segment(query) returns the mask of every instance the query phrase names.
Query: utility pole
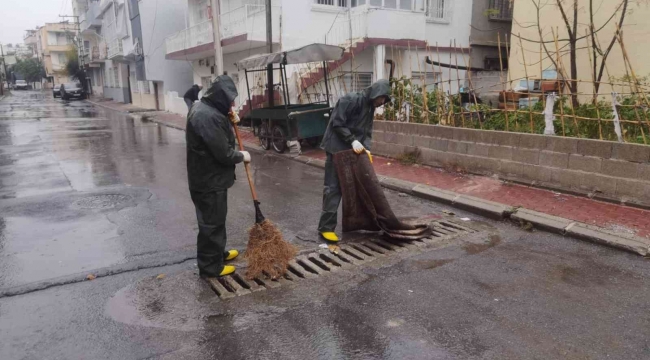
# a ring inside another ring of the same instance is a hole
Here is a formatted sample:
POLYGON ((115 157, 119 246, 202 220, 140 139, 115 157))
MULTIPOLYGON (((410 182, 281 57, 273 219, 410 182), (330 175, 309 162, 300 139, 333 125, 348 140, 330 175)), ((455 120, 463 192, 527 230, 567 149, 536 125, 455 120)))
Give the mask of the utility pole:
MULTIPOLYGON (((267 39, 268 53, 273 53, 272 42, 272 0, 266 0, 266 27, 267 39)), ((274 101, 273 68, 273 64, 267 64, 267 76, 268 98, 268 107, 274 107, 274 101)))
POLYGON ((221 43, 220 22, 220 0, 211 0, 212 7, 211 11, 213 30, 214 43, 215 53, 215 75, 218 76, 224 73, 223 59, 223 55, 221 43))
MULTIPOLYGON (((0 55, 2 56, 2 60, 4 69, 4 80, 5 78, 8 85, 8 80, 6 64, 6 60, 4 56, 3 47, 2 43, 1 45, 0 43, 0 55)), ((0 79, 0 95, 3 95, 4 93, 4 81, 1 77, 0 79)))
MULTIPOLYGON (((74 18, 74 26, 73 30, 75 35, 74 34, 73 42, 77 42, 76 43, 78 49, 79 65, 83 70, 84 64, 85 49, 83 45, 83 39, 80 33, 80 29, 79 16, 73 15, 72 16, 68 15, 59 15, 59 17, 64 18, 74 18)), ((68 24, 67 20, 60 23, 68 24)))

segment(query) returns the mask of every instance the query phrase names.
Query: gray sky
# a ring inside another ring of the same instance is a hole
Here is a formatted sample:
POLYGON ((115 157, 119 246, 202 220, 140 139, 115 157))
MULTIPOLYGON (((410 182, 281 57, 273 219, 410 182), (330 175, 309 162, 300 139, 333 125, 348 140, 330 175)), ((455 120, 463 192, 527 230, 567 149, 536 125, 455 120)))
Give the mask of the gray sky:
POLYGON ((57 15, 72 15, 72 0, 0 0, 0 13, 2 13, 0 24, 0 43, 6 44, 9 43, 23 43, 24 30, 33 29, 37 26, 40 26, 47 22, 58 22, 61 20, 57 15))

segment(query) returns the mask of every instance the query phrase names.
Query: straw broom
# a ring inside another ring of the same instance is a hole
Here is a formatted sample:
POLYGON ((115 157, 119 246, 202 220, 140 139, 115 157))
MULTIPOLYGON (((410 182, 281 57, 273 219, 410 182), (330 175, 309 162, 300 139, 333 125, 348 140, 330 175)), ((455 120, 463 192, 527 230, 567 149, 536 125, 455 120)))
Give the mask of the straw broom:
MULTIPOLYGON (((249 230, 249 239, 244 256, 248 263, 246 274, 246 278, 250 280, 263 275, 266 275, 273 279, 280 278, 287 270, 289 262, 295 257, 297 250, 293 245, 286 242, 277 226, 269 220, 264 218, 260 208, 250 169, 250 164, 245 163, 245 168, 252 196, 255 209, 255 224, 249 230)), ((233 124, 240 150, 244 152, 244 147, 242 142, 237 124, 233 124)), ((237 117, 236 113, 230 112, 229 117, 237 117)))

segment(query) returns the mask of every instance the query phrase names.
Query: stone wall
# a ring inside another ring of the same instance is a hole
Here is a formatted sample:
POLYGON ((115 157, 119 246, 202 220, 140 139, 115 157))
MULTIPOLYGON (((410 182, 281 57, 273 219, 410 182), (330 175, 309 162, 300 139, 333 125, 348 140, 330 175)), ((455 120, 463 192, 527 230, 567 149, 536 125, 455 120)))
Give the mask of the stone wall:
POLYGON ((598 198, 650 206, 650 146, 585 139, 506 132, 477 130, 430 125, 375 121, 373 137, 373 154, 395 157, 408 152, 419 151, 419 161, 423 164, 434 166, 453 166, 471 173, 486 175, 497 175, 501 178, 533 185, 582 193, 598 198))

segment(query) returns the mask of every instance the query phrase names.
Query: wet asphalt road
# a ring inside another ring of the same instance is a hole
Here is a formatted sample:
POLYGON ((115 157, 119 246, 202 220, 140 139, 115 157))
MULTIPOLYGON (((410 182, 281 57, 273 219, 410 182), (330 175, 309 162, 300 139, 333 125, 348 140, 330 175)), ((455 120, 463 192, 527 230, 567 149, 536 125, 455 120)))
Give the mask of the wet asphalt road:
MULTIPOLYGON (((457 217, 468 216, 477 233, 447 243, 432 251, 394 256, 349 271, 225 301, 219 300, 208 286, 197 278, 193 259, 196 224, 186 182, 184 133, 101 109, 82 101, 63 102, 44 92, 17 92, 0 102, 0 359, 313 359, 650 359, 650 263, 638 256, 542 232, 528 233, 508 224, 457 211, 457 217), (103 275, 94 281, 77 281, 87 273, 103 275)), ((256 153, 254 157, 255 178, 265 215, 280 226, 286 238, 304 249, 318 246, 315 234, 321 191, 322 171, 302 164, 256 153)), ((230 191, 229 237, 231 246, 244 249, 247 229, 253 221, 247 184, 240 180, 230 191)), ((439 216, 445 207, 388 191, 388 198, 397 213, 404 216, 439 216)))

